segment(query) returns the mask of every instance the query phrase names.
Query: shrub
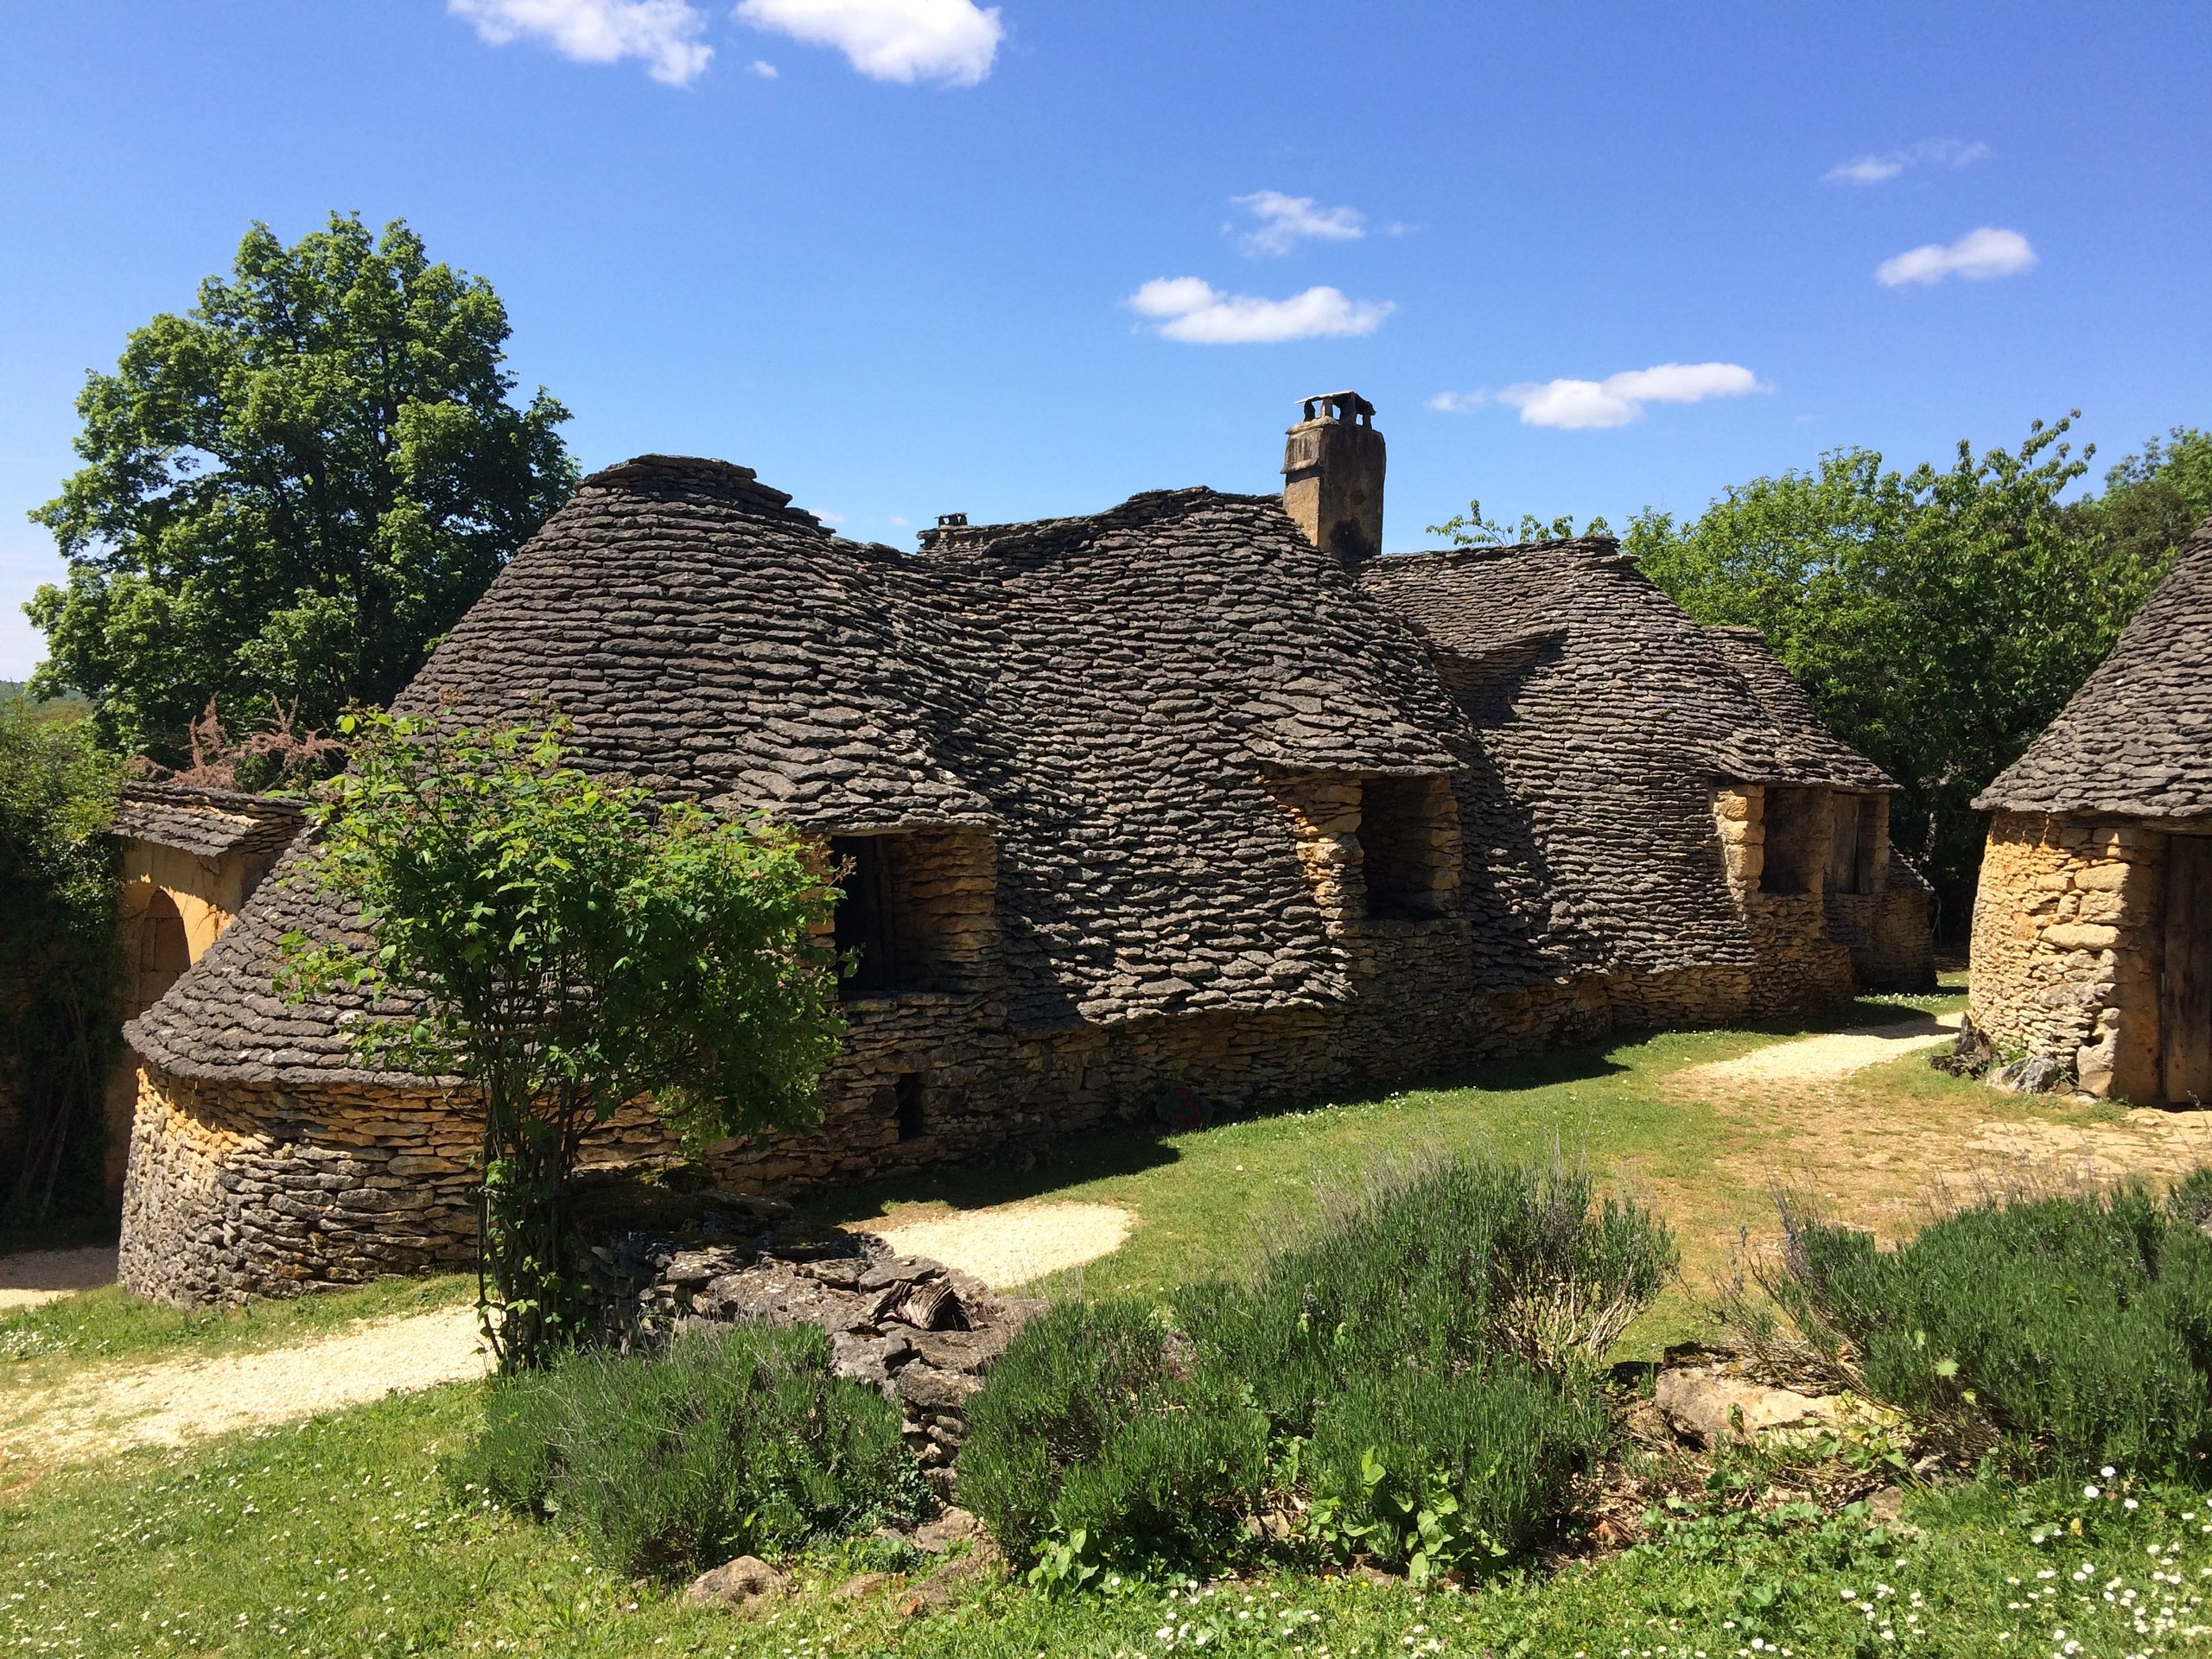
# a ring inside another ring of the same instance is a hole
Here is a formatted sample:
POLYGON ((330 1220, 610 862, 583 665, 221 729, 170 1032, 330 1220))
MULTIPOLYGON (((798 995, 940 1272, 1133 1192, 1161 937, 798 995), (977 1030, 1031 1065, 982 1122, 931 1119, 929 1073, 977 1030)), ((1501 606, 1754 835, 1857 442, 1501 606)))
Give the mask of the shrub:
POLYGON ((1676 1262, 1669 1231, 1642 1207, 1608 1199, 1596 1204, 1587 1173, 1555 1164, 1546 1168, 1459 1159, 1398 1171, 1379 1181, 1308 1242, 1274 1256, 1249 1294, 1203 1287, 1181 1299, 1184 1323, 1209 1359, 1248 1381, 1280 1430, 1310 1434, 1318 1408, 1359 1376, 1407 1364, 1446 1377, 1497 1354, 1514 1353, 1535 1370, 1554 1375, 1594 1370, 1633 1316, 1649 1305, 1676 1262))
POLYGON ((842 1534, 911 1505, 918 1477, 902 1444, 899 1412, 874 1391, 830 1375, 830 1339, 818 1327, 741 1325, 681 1336, 660 1360, 583 1351, 563 1353, 545 1370, 493 1384, 480 1440, 450 1471, 454 1484, 480 1485, 503 1503, 575 1526, 603 1559, 626 1573, 675 1574, 747 1554, 779 1554, 817 1535, 842 1534))
POLYGON ((2168 1197, 2168 1211, 2176 1219, 2184 1224, 2202 1229, 2212 1226, 2212 1165, 2193 1170, 2174 1186, 2168 1197))
POLYGON ((1322 1408, 1305 1457, 1323 1529, 1383 1561, 1411 1563, 1418 1577, 1455 1566, 1471 1568, 1522 1554, 1554 1531, 1573 1502, 1574 1483, 1611 1441, 1610 1419, 1595 1385, 1587 1379, 1551 1380, 1510 1359, 1447 1377, 1402 1370, 1361 1377, 1322 1408))
POLYGON ((1880 1249, 1867 1235, 1784 1212, 1789 1241, 1783 1268, 1767 1287, 1819 1351, 1859 1387, 1974 1451, 2003 1449, 2016 1464, 2059 1472, 2103 1463, 2183 1470, 2212 1454, 2212 1241, 2133 1186, 2106 1195, 1990 1200, 1938 1221, 1899 1249, 1880 1249))
POLYGON ((1271 1453, 1291 1496, 1313 1497, 1324 1541, 1424 1570, 1519 1552, 1556 1526, 1572 1500, 1572 1480, 1608 1442, 1609 1426, 1593 1383, 1596 1366, 1625 1324, 1653 1298, 1675 1262, 1670 1236, 1640 1208, 1593 1199, 1584 1173, 1460 1160, 1402 1172, 1376 1185, 1300 1244, 1272 1258, 1254 1287, 1209 1281, 1178 1294, 1171 1324, 1135 1299, 1058 1306, 1018 1335, 976 1402, 962 1458, 962 1497, 1018 1555, 1035 1559, 1053 1535, 1071 1543, 1078 1531, 1102 1560, 1162 1556, 1200 1562, 1250 1547, 1243 1526, 1269 1484, 1271 1453))
POLYGON ((1092 1304, 1063 1302, 1023 1328, 992 1369, 987 1385, 973 1403, 960 1461, 960 1499, 986 1520, 1002 1545, 1021 1560, 1033 1559, 1046 1538, 1084 1531, 1104 1555, 1203 1560, 1222 1548, 1255 1503, 1267 1471, 1265 1420, 1220 1379, 1190 1376, 1177 1338, 1144 1301, 1125 1296, 1092 1304))

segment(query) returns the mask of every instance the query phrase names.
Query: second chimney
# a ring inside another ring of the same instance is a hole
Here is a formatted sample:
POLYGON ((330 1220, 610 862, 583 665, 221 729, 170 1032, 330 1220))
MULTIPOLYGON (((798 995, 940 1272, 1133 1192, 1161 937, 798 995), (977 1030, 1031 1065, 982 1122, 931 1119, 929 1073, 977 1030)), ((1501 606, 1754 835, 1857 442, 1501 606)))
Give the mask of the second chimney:
POLYGON ((1377 556, 1381 551, 1385 460, 1384 438, 1373 425, 1374 406, 1355 392, 1345 391, 1306 398, 1301 420, 1288 429, 1283 468, 1285 510, 1311 541, 1351 563, 1377 556))

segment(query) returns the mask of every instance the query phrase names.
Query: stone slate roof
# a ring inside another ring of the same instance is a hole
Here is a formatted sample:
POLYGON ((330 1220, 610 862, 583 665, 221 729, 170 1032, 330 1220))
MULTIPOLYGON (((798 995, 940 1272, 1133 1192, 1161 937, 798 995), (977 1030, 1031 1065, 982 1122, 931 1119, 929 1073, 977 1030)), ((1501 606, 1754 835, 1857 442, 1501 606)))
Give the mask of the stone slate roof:
POLYGON ((282 850, 296 835, 302 819, 302 808, 295 802, 232 791, 149 782, 125 783, 111 830, 118 837, 143 840, 207 858, 232 853, 272 854, 282 850))
POLYGON ((1696 625, 1606 537, 1389 556, 1363 567, 1363 583, 1431 643, 1439 671, 1479 729, 1478 753, 1469 757, 1479 810, 1471 823, 1462 791, 1471 912, 1478 930, 1522 942, 1522 965, 1656 971, 1753 959, 1714 849, 1709 790, 1720 780, 1866 790, 1893 786, 1878 771, 1821 731, 1801 690, 1792 699, 1770 680, 1796 686, 1758 639, 1696 625))
POLYGON ((2171 571, 2139 610, 2112 651, 2048 728, 1973 803, 1976 809, 2172 817, 2212 817, 2212 519, 2206 521, 2180 551, 2171 571))
MULTIPOLYGON (((474 725, 567 715, 581 761, 734 810, 759 807, 825 833, 984 825, 996 844, 1001 993, 1012 1023, 1029 1030, 1204 1011, 1319 1007, 1346 995, 1346 963, 1312 899, 1269 776, 1285 771, 1478 774, 1493 784, 1467 834, 1476 931, 1500 940, 1488 973, 1497 983, 1580 962, 1749 959, 1721 886, 1704 793, 1710 775, 1824 782, 1847 770, 1789 741, 1711 641, 1605 543, 1380 560, 1357 570, 1306 543, 1274 498, 1189 489, 1146 493, 1094 516, 937 532, 918 556, 836 538, 742 467, 650 455, 596 474, 544 525, 435 652, 396 707, 474 725), (1624 787, 1666 804, 1605 824, 1624 787)), ((291 876, 296 848, 226 935, 130 1033, 140 1052, 174 1071, 296 1082, 354 1073, 334 1003, 289 1008, 269 988, 276 941, 292 929, 322 936, 349 924, 291 876)))

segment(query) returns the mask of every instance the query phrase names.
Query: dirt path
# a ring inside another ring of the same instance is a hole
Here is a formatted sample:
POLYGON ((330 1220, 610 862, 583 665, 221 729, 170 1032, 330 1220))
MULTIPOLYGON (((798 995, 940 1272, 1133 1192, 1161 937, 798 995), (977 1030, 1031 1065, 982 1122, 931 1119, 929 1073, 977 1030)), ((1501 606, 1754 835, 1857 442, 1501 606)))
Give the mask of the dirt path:
POLYGON ((41 1250, 0 1256, 0 1313, 47 1302, 74 1292, 113 1282, 117 1275, 117 1249, 111 1246, 67 1250, 41 1250))
POLYGON ((2011 1095, 1936 1073, 1916 1054, 1944 1040, 1958 1018, 1955 1014, 1772 1045, 1732 1060, 1689 1067, 1670 1076, 1662 1087, 1701 1098, 1714 1109, 1716 1134, 1700 1151, 1700 1180, 1663 1182, 1662 1208, 1681 1219, 1693 1284, 1726 1270, 1740 1228, 1752 1239, 1770 1236, 1776 1225, 1770 1192, 1778 1187, 1810 1199, 1831 1217, 1894 1240, 1946 1208, 1983 1191, 2107 1185, 2132 1177, 2162 1185, 2212 1159, 2212 1111, 2116 1110, 2071 1096, 2011 1095))
POLYGON ((1694 1066, 1680 1074, 1685 1081, 1721 1089, 1790 1082, 1803 1083, 1836 1079, 1950 1039, 1958 1031, 1962 1015, 1955 1012, 1936 1016, 1919 1014, 1892 1023, 1864 1027, 1771 1045, 1733 1059, 1694 1066))
POLYGON ((852 1230, 875 1233, 901 1254, 929 1257, 974 1275, 995 1288, 1007 1288, 1098 1259, 1120 1248, 1135 1221, 1129 1211, 1111 1205, 1077 1202, 1027 1202, 962 1211, 930 1211, 909 1218, 911 1212, 850 1224, 852 1230))
POLYGON ((174 1445, 247 1427, 283 1421, 484 1375, 489 1369, 473 1306, 358 1324, 350 1331, 293 1346, 215 1357, 89 1368, 48 1386, 13 1387, 0 1395, 0 1478, 27 1468, 90 1460, 140 1446, 174 1445))

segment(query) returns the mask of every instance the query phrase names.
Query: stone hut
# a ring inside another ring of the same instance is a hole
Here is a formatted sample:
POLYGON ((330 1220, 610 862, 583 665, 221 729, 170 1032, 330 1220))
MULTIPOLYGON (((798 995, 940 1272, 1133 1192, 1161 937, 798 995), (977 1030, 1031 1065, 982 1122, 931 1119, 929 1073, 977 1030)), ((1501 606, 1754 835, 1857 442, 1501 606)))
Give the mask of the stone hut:
POLYGON ((2206 521, 2122 634, 2115 647, 2051 725, 1973 804, 1992 814, 1973 920, 1971 1021, 2012 1064, 2005 1075, 2033 1088, 2071 1085, 2090 1094, 2144 1103, 2197 1104, 2212 1098, 2212 521, 2206 521))
MULTIPOLYGON (((582 762, 732 810, 769 809, 851 861, 836 931, 861 954, 818 1128, 710 1149, 725 1183, 779 1193, 1012 1149, 1173 1108, 1249 1109, 1396 1083, 1618 1027, 1745 1019, 1929 981, 1927 891, 1888 849, 1888 780, 1821 731, 1799 691, 1755 636, 1696 626, 1606 539, 1382 557, 1382 440, 1363 399, 1316 398, 1290 432, 1283 497, 1156 491, 1095 515, 987 527, 949 515, 913 554, 840 539, 741 466, 645 455, 588 478, 437 649, 397 706, 480 724, 566 714, 582 762)), ((342 1001, 288 1007, 270 988, 276 940, 349 925, 302 881, 296 844, 227 931, 128 1033, 140 1062, 122 1265, 134 1287, 181 1300, 264 1292, 467 1259, 474 1134, 446 1083, 365 1071, 346 1040, 342 1001)), ((621 1159, 659 1146, 644 1114, 612 1124, 593 1155, 621 1159)))

